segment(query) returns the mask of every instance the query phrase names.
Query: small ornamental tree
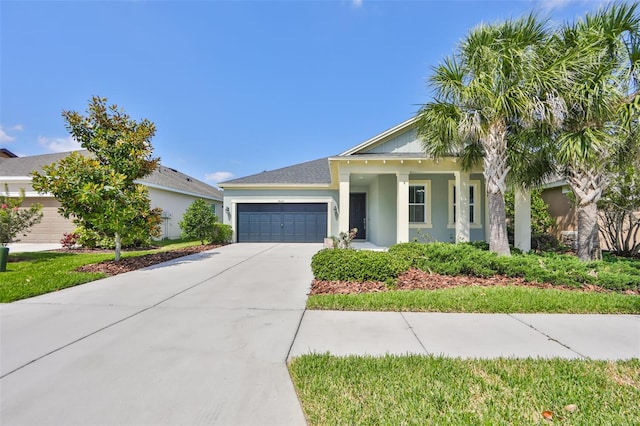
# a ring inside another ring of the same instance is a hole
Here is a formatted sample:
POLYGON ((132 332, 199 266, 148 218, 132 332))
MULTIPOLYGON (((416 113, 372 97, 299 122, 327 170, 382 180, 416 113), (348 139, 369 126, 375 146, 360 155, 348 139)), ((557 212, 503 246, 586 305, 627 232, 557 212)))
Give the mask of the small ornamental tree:
POLYGON ((136 122, 115 105, 107 106, 105 98, 93 97, 85 117, 74 111, 63 111, 68 131, 90 154, 85 155, 75 152, 57 162, 43 167, 43 173, 33 172, 32 186, 36 191, 52 193, 60 203, 59 212, 66 218, 73 217, 76 225, 92 230, 105 237, 113 238, 115 242, 115 260, 119 262, 122 240, 141 235, 160 236, 160 208, 151 209, 147 187, 135 181, 153 173, 160 159, 153 158, 151 140, 155 132, 155 125, 146 119, 136 122))
POLYGON ((198 239, 204 245, 206 241, 211 241, 215 231, 215 225, 217 218, 210 206, 202 199, 196 199, 187 209, 183 215, 182 221, 179 222, 183 237, 198 239))
POLYGON ((24 193, 24 189, 21 188, 18 197, 10 197, 9 192, 8 185, 5 183, 5 194, 0 196, 0 245, 5 246, 9 243, 17 241, 15 238, 18 234, 26 235, 28 230, 34 225, 40 222, 42 218, 42 207, 39 203, 32 204, 27 208, 20 208, 25 197, 24 193))

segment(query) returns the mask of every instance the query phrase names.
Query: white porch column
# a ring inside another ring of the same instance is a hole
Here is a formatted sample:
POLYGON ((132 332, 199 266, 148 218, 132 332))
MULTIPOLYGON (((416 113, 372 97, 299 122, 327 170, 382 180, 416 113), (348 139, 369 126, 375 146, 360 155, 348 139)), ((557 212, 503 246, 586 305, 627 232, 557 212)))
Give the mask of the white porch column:
POLYGON ((397 215, 396 219, 397 227, 397 242, 409 242, 409 174, 397 172, 396 174, 397 178, 397 215))
POLYGON ((525 252, 531 251, 531 198, 530 191, 520 188, 516 188, 514 196, 514 246, 525 252))
POLYGON ((469 204, 469 174, 462 172, 455 172, 456 198, 456 242, 466 242, 470 241, 469 204))
POLYGON ((349 233, 350 198, 350 172, 341 172, 339 176, 339 226, 338 233, 342 232, 349 233))

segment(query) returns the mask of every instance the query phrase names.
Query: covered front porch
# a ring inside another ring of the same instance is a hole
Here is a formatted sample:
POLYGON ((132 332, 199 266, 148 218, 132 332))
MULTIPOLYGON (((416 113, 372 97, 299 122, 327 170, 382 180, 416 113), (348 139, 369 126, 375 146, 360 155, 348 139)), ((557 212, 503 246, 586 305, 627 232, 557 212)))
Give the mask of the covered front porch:
MULTIPOLYGON (((363 158, 357 159, 351 158, 338 162, 338 220, 339 232, 347 232, 354 227, 358 229, 356 242, 368 242, 377 247, 388 247, 399 242, 418 241, 422 242, 437 241, 444 242, 489 241, 489 211, 482 171, 461 172, 455 158, 437 161, 426 159, 379 159, 363 158)), ((519 191, 516 198, 516 246, 525 251, 530 250, 530 203, 527 193, 519 191)))

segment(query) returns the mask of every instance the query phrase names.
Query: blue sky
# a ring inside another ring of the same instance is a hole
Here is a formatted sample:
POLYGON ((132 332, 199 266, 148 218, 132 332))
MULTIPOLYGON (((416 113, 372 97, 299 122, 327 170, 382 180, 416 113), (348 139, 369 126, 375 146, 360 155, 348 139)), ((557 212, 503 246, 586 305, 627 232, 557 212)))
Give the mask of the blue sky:
POLYGON ((340 153, 411 117, 431 97, 426 82, 432 68, 454 51, 456 45, 475 25, 518 17, 533 10, 559 24, 598 9, 604 2, 552 0, 544 1, 379 1, 357 0, 312 1, 0 1, 0 146, 22 156, 79 149, 66 131, 61 110, 85 111, 92 94, 106 97, 136 119, 147 118, 156 124, 157 131, 152 143, 162 163, 211 184, 233 177, 239 177, 340 153))

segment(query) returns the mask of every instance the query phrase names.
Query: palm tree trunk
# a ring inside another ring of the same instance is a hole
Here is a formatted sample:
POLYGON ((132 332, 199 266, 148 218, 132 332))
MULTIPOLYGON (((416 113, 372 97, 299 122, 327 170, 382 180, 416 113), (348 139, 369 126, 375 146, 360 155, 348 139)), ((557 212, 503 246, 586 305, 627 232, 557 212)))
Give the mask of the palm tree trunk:
POLYGON ((583 261, 600 260, 602 257, 600 245, 597 206, 595 202, 591 202, 587 204, 579 204, 577 209, 578 221, 578 258, 583 261))
POLYGON ((498 254, 509 256, 510 252, 507 233, 506 216, 504 195, 506 187, 505 181, 509 168, 507 165, 507 134, 506 125, 502 119, 490 125, 487 138, 483 145, 485 151, 484 162, 484 174, 488 199, 489 215, 489 250, 498 254))
POLYGON ((583 261, 600 260, 602 257, 600 245, 598 218, 598 210, 597 203, 600 199, 603 192, 607 185, 607 178, 603 173, 598 171, 599 164, 589 168, 585 167, 568 167, 568 181, 577 199, 578 231, 578 258, 583 261))
POLYGON ((117 262, 120 260, 121 256, 121 237, 119 233, 116 233, 115 236, 115 259, 113 259, 117 262))

